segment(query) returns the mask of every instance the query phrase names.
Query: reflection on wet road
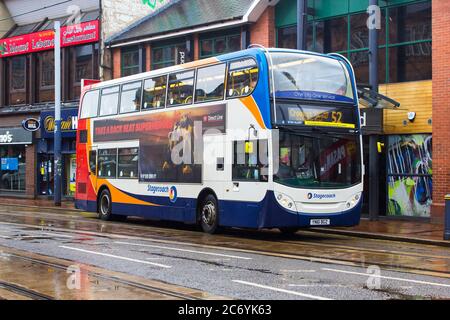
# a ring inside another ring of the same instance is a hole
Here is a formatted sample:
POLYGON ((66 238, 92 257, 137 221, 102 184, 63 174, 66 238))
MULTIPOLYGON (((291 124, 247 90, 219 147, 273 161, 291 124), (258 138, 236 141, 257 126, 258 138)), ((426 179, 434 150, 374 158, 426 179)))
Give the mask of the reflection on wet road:
MULTIPOLYGON (((226 230, 223 234, 211 236, 197 231, 195 227, 131 219, 124 223, 111 223, 92 219, 92 214, 46 209, 35 210, 30 208, 2 206, 0 210, 0 251, 7 255, 9 250, 16 250, 17 256, 26 252, 61 260, 75 266, 79 265, 100 270, 119 273, 119 277, 130 276, 139 279, 177 286, 175 290, 192 290, 205 295, 244 299, 450 299, 450 248, 380 240, 363 239, 338 235, 327 235, 314 232, 303 231, 288 239, 273 231, 226 230)), ((68 273, 63 269, 53 273, 52 280, 42 280, 42 290, 35 286, 25 273, 29 270, 29 274, 45 274, 45 270, 38 270, 39 266, 17 266, 27 261, 0 260, 0 281, 15 279, 15 283, 57 299, 117 298, 142 299, 174 298, 167 292, 153 292, 119 283, 120 293, 116 293, 114 280, 106 279, 97 286, 89 286, 90 295, 66 288, 68 273), (60 281, 55 281, 55 274, 59 274, 60 281), (23 279, 22 283, 17 283, 18 279, 23 279)), ((0 284, 0 298, 3 290, 0 284)))

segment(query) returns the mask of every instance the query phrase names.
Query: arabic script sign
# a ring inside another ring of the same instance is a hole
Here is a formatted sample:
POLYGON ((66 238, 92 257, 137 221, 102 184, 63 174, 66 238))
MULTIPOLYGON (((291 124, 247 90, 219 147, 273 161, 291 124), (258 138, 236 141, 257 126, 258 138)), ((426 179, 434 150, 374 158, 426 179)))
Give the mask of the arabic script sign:
MULTIPOLYGON (((54 30, 48 30, 4 39, 0 39, 0 57, 6 57, 46 50, 50 50, 54 48, 54 30)), ((74 46, 99 41, 99 20, 95 20, 74 25, 61 27, 61 46, 63 47, 74 46)))

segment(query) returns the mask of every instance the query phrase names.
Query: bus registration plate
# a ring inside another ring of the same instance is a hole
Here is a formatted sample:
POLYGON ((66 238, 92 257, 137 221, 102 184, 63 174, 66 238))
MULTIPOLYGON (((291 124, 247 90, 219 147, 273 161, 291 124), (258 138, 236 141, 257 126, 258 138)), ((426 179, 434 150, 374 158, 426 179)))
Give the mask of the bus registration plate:
POLYGON ((313 226, 325 226, 330 225, 330 219, 311 219, 310 221, 310 225, 313 226))

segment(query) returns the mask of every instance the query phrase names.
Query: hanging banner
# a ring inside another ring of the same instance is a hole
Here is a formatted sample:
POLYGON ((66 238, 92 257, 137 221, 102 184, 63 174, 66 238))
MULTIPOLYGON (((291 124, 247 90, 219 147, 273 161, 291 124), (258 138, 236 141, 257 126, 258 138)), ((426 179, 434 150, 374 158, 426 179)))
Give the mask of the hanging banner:
MULTIPOLYGON (((47 30, 39 32, 3 39, 0 39, 0 58, 47 50, 52 50, 54 47, 54 30, 47 30)), ((61 28, 61 46, 64 47, 80 45, 99 41, 99 20, 93 20, 75 25, 67 26, 61 28)))

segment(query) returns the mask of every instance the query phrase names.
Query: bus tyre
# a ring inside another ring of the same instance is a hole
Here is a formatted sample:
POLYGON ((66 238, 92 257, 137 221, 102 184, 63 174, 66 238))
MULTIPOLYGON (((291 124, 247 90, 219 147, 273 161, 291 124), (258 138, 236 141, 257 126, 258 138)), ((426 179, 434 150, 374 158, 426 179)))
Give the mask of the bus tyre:
POLYGON ((99 199, 99 207, 98 214, 99 218, 103 220, 108 221, 112 220, 113 217, 112 212, 112 200, 111 195, 108 189, 104 189, 101 193, 99 199))
POLYGON ((200 223, 203 231, 210 234, 214 234, 218 230, 219 220, 219 215, 217 199, 212 195, 210 194, 203 198, 201 204, 199 208, 199 213, 200 223))
POLYGON ((293 235, 299 231, 299 228, 295 227, 283 227, 279 228, 280 232, 284 235, 288 235, 289 236, 293 235))

